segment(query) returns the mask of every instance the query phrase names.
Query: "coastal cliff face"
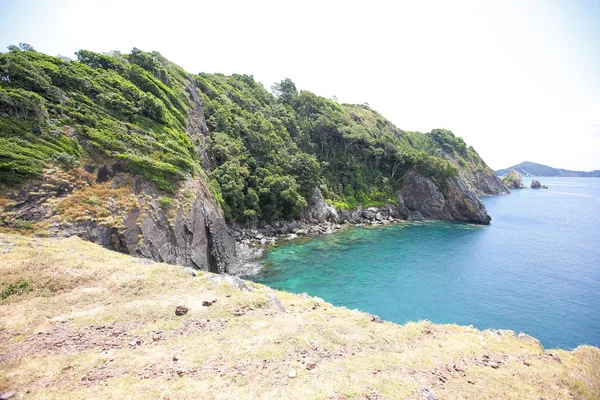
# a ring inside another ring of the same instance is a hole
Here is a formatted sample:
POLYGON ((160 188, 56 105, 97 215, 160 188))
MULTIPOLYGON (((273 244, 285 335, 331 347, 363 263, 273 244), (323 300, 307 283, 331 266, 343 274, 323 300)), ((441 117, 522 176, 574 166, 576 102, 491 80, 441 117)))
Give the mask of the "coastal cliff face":
POLYGON ((79 169, 68 173, 54 170, 47 170, 43 178, 30 181, 17 188, 3 187, 2 214, 4 220, 26 226, 16 230, 31 231, 30 226, 35 226, 38 233, 44 231, 51 236, 78 236, 109 249, 136 256, 213 272, 227 272, 227 268, 236 262, 236 246, 218 206, 200 176, 187 179, 176 193, 167 198, 146 180, 124 172, 118 165, 104 165, 97 167, 88 164, 85 169, 79 169))
POLYGON ((157 53, 133 49, 130 54, 99 54, 83 50, 77 53, 78 61, 68 61, 29 50, 13 49, 0 57, 0 228, 47 236, 77 236, 123 253, 213 272, 226 272, 237 263, 244 229, 266 229, 269 234, 330 232, 343 223, 385 224, 399 220, 428 218, 489 224, 490 219, 477 196, 505 193, 504 186, 472 148, 448 131, 436 130, 426 134, 402 131, 366 105, 340 104, 305 91, 299 92, 287 78, 278 85, 274 97, 249 75, 189 74, 157 53), (325 223, 332 224, 315 230, 310 225, 325 223))
POLYGON ((452 220, 488 224, 491 219, 481 201, 460 176, 448 179, 443 189, 431 179, 425 178, 410 171, 405 178, 403 189, 397 195, 397 201, 400 209, 405 209, 408 214, 414 218, 420 218, 446 220, 452 220))

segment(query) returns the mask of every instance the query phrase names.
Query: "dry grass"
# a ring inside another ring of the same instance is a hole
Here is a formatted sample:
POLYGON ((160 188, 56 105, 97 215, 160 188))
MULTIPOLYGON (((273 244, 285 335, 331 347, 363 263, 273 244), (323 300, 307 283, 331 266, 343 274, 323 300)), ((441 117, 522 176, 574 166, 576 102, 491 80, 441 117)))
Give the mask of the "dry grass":
MULTIPOLYGON (((69 222, 78 222, 90 220, 100 223, 107 223, 114 225, 112 216, 123 210, 128 210, 139 207, 135 196, 131 190, 132 184, 123 186, 119 188, 113 188, 107 183, 90 186, 86 186, 63 198, 57 200, 54 205, 58 220, 69 222)), ((119 221, 118 217, 115 221, 119 221)))
POLYGON ((17 390, 18 396, 35 399, 144 398, 170 399, 289 398, 379 399, 420 398, 431 392, 440 399, 469 398, 546 398, 600 399, 600 350, 585 345, 571 352, 559 350, 546 351, 533 341, 519 339, 510 331, 484 331, 453 325, 435 325, 425 321, 401 325, 372 322, 366 314, 357 313, 309 298, 305 298, 249 283, 254 292, 240 291, 224 283, 215 284, 207 272, 193 279, 178 267, 149 262, 114 253, 78 239, 40 239, 0 234, 0 286, 27 280, 32 291, 13 295, 0 301, 0 391, 17 390), (270 307, 266 294, 275 294, 285 306, 285 312, 270 307), (189 313, 177 317, 173 311, 178 304, 187 304, 189 313), (218 299, 211 307, 201 305, 204 299, 218 299), (288 378, 289 370, 296 370, 297 378, 288 378), (232 311, 242 309, 246 313, 236 317, 232 311))

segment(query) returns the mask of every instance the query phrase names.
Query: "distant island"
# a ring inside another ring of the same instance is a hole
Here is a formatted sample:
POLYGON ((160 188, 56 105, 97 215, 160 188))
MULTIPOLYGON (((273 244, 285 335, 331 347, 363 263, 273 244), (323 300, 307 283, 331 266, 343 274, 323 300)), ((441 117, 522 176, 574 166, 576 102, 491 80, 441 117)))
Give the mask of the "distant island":
POLYGON ((496 172, 498 176, 503 176, 513 169, 525 176, 534 176, 557 177, 600 177, 600 170, 588 171, 590 172, 582 171, 575 171, 563 169, 559 169, 544 165, 527 161, 521 163, 504 169, 498 170, 496 172))

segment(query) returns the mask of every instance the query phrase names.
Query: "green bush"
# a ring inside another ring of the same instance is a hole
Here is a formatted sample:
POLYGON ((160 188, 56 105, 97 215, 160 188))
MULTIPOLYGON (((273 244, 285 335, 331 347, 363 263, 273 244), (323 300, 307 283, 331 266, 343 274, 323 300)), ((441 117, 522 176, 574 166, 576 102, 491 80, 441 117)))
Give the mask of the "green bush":
POLYGON ((173 199, 172 199, 168 197, 160 197, 158 200, 160 206, 163 210, 167 210, 171 208, 173 205, 173 199))
POLYGON ((20 295, 28 293, 32 291, 32 287, 30 282, 26 280, 20 280, 14 283, 5 284, 1 285, 4 286, 0 292, 0 299, 2 300, 14 295, 20 295))
POLYGON ((13 222, 13 226, 15 229, 22 230, 32 230, 33 228, 33 222, 31 221, 18 219, 13 222))

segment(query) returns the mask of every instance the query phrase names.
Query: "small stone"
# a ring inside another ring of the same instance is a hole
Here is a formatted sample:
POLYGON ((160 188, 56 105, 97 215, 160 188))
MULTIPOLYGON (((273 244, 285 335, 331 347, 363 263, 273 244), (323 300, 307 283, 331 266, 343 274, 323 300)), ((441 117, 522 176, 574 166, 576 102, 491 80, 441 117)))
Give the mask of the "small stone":
POLYGON ((489 365, 490 367, 494 369, 498 369, 499 367, 498 363, 494 362, 491 362, 489 365))
POLYGON ((214 299, 206 299, 202 301, 202 305, 205 306, 211 306, 218 301, 217 300, 217 299, 212 298, 214 299))
POLYGON ((179 359, 179 355, 175 354, 175 356, 174 354, 172 358, 173 360, 174 361, 178 361, 179 359))
POLYGON ((175 315, 177 315, 179 316, 187 314, 189 310, 185 305, 180 305, 176 307, 175 311, 175 315))
POLYGON ((297 374, 295 370, 290 370, 288 373, 288 377, 291 378, 296 378, 297 376, 297 374))
POLYGON ((185 374, 185 370, 183 369, 179 369, 176 371, 179 376, 183 376, 185 374))
POLYGON ((7 392, 0 394, 0 400, 6 400, 10 399, 16 395, 16 392, 14 391, 10 391, 12 392, 7 392))

